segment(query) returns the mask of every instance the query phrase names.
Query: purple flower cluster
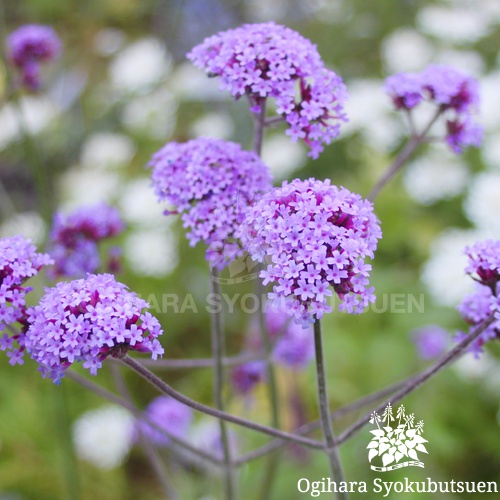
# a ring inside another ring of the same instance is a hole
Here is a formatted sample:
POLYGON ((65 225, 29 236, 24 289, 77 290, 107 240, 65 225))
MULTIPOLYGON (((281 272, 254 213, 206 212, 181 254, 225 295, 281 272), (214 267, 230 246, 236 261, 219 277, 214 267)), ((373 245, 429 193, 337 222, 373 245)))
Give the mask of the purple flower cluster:
MULTIPOLYGON (((187 406, 168 396, 159 396, 152 401, 147 407, 144 413, 148 420, 175 437, 186 437, 192 422, 193 416, 192 410, 187 406)), ((170 440, 167 436, 154 427, 146 420, 138 419, 134 433, 137 440, 139 431, 157 445, 162 446, 168 445, 170 440)))
POLYGON ((390 95, 396 108, 401 109, 411 110, 417 106, 425 99, 435 104, 446 119, 446 141, 454 152, 461 153, 464 148, 470 146, 480 146, 482 138, 482 127, 473 121, 473 115, 479 107, 479 84, 475 79, 450 66, 429 65, 422 73, 401 73, 393 75, 386 80, 385 87, 386 92, 390 95))
POLYGON ((36 91, 40 86, 40 63, 51 61, 58 57, 61 51, 61 41, 53 29, 49 26, 29 24, 20 27, 9 35, 7 41, 9 58, 21 73, 22 83, 29 91, 36 91))
POLYGON ((252 111, 259 113, 267 98, 275 99, 277 114, 282 116, 290 126, 287 133, 295 143, 301 137, 310 148, 310 156, 316 159, 323 149, 323 144, 328 144, 339 135, 340 121, 347 121, 343 108, 348 95, 341 78, 335 73, 325 67, 315 45, 291 29, 271 22, 259 24, 249 24, 211 36, 192 49, 187 57, 198 67, 205 70, 209 76, 219 76, 222 90, 229 90, 236 100, 246 94, 252 103, 252 111))
MULTIPOLYGON (((93 273, 97 271, 100 265, 99 251, 97 243, 104 239, 114 236, 122 232, 124 228, 124 224, 117 209, 111 207, 104 203, 82 207, 66 217, 61 214, 56 214, 50 236, 50 253, 55 261, 55 265, 51 272, 54 277, 62 276, 77 277, 82 277, 89 273, 93 273)), ((116 260, 115 256, 110 256, 112 261, 116 260)))
POLYGON ((64 370, 74 363, 83 361, 83 365, 94 376, 107 356, 120 357, 129 350, 151 353, 154 360, 165 352, 157 338, 163 333, 158 320, 149 313, 141 311, 150 305, 127 290, 126 286, 116 281, 112 275, 102 275, 90 275, 85 279, 59 283, 54 287, 48 289, 38 305, 29 311, 29 328, 26 334, 25 345, 32 358, 40 364, 40 370, 44 377, 48 376, 58 383, 64 374, 64 370))
POLYGON ((191 247, 204 240, 208 247, 206 256, 211 266, 222 269, 243 253, 239 243, 234 236, 235 232, 244 219, 245 212, 257 196, 271 189, 271 176, 268 168, 255 153, 242 150, 238 144, 215 139, 201 138, 184 143, 170 142, 154 155, 149 165, 153 168, 152 179, 156 195, 160 201, 166 201, 176 207, 175 211, 166 213, 182 213, 183 226, 190 230, 187 234, 191 247))
POLYGON ((242 364, 233 368, 230 373, 230 378, 233 389, 237 394, 246 395, 252 391, 258 383, 262 382, 265 376, 266 369, 264 361, 255 361, 242 364))
POLYGON ((412 337, 417 349, 419 355, 422 359, 426 360, 435 358, 443 354, 447 347, 449 340, 449 336, 446 330, 436 325, 427 325, 427 326, 416 329, 412 333, 412 337))
MULTIPOLYGON (((490 325, 471 346, 471 350, 477 354, 481 351, 482 345, 488 341, 500 337, 500 240, 484 240, 466 248, 465 252, 468 257, 468 262, 465 270, 476 282, 475 291, 471 294, 465 296, 458 309, 464 320, 474 328, 488 318, 493 312, 497 321, 490 325)), ((467 336, 461 332, 455 339, 460 341, 467 336)))
POLYGON ((48 255, 37 253, 35 247, 30 241, 20 236, 0 238, 0 332, 4 332, 6 327, 16 322, 21 325, 21 332, 10 335, 3 333, 0 339, 0 350, 7 351, 10 365, 23 364, 24 346, 24 335, 28 325, 27 320, 27 312, 25 298, 32 288, 23 286, 24 282, 38 273, 43 266, 49 265, 53 263, 48 255))
POLYGON ((338 309, 353 313, 361 313, 369 303, 375 300, 374 289, 367 284, 371 265, 363 263, 366 257, 372 258, 381 234, 379 222, 373 212, 373 204, 344 188, 331 185, 329 181, 319 181, 312 178, 304 181, 296 179, 289 184, 286 180, 282 186, 265 195, 249 210, 241 231, 241 237, 247 250, 254 260, 269 262, 267 268, 260 273, 265 283, 274 283, 273 292, 269 294, 276 307, 285 307, 290 315, 305 326, 314 322, 314 316, 321 318, 325 312, 332 312, 327 302, 328 297, 332 295, 331 285, 342 301, 338 309))
POLYGON ((279 364, 295 370, 301 370, 306 368, 314 357, 315 353, 314 342, 314 335, 311 328, 305 328, 293 322, 288 324, 283 333, 276 342, 273 352, 273 359, 279 364))

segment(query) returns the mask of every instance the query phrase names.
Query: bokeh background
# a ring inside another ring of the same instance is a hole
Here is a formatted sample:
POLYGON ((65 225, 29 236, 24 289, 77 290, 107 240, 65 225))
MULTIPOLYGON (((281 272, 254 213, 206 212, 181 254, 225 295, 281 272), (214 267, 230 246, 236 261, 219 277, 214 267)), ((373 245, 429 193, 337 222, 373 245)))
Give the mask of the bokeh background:
MULTIPOLYGON (((0 110, 0 178, 9 195, 1 197, 0 235, 27 234, 42 248, 48 225, 41 217, 32 167, 35 153, 44 166, 52 194, 51 208, 66 211, 101 199, 118 207, 128 226, 126 232, 111 243, 122 246, 124 266, 118 278, 147 299, 159 301, 155 312, 165 331, 162 341, 168 358, 206 357, 210 354, 209 317, 203 306, 210 286, 203 248, 189 249, 178 219, 165 217, 153 194, 146 165, 151 155, 166 142, 204 135, 237 141, 250 149, 253 125, 245 102, 235 102, 185 59, 185 52, 209 34, 248 22, 274 20, 297 30, 317 44, 324 61, 344 78, 350 92, 349 121, 338 140, 313 162, 302 144, 291 144, 281 127, 267 132, 263 155, 278 181, 314 175, 366 195, 403 143, 407 133, 401 116, 396 114, 382 88, 384 77, 398 71, 421 71, 429 62, 452 64, 481 80, 483 147, 458 156, 439 144, 422 147, 402 174, 384 190, 375 204, 384 234, 378 248, 372 277, 379 299, 376 306, 361 316, 333 313, 323 322, 332 407, 338 407, 421 370, 431 361, 421 358, 413 330, 435 324, 448 331, 442 343, 451 347, 453 335, 465 326, 455 308, 472 283, 463 273, 463 247, 483 236, 500 236, 500 3, 495 0, 416 1, 310 0, 86 0, 2 0, 7 33, 28 22, 52 24, 64 42, 64 52, 58 63, 47 71, 42 92, 21 97, 21 105, 35 148, 31 147, 17 121, 14 108, 6 103, 0 110), (179 313, 160 307, 163 293, 193 296, 200 313, 179 313), (390 306, 396 293, 404 305, 390 306)), ((58 387, 40 377, 33 362, 11 368, 4 357, 0 366, 0 500, 67 499, 78 489, 81 499, 162 499, 161 490, 141 450, 135 447, 121 454, 113 448, 123 414, 86 414, 109 404, 67 379, 58 387), (93 418, 91 428, 101 427, 88 438, 100 457, 118 452, 112 467, 77 457, 77 478, 69 479, 68 454, 76 423, 93 418)), ((498 345, 490 345, 478 359, 468 355, 405 400, 406 407, 424 421, 429 453, 425 468, 392 472, 383 479, 500 481, 500 370, 498 345)), ((288 427, 316 418, 314 370, 310 368, 297 374, 280 368, 278 375, 284 421, 288 427)), ((281 457, 273 498, 299 498, 297 482, 302 476, 316 481, 328 475, 327 461, 322 454, 290 447, 281 457)), ((222 498, 216 473, 180 463, 168 448, 162 454, 182 499, 222 498)), ((370 438, 367 428, 340 449, 348 480, 371 482, 376 475, 369 470, 366 446, 370 438)), ((159 371, 173 386, 198 400, 211 404, 211 378, 209 369, 159 371)), ((230 410, 264 423, 269 421, 265 387, 259 385, 249 401, 228 393, 230 410)), ((226 319, 229 354, 239 353, 253 318, 238 307, 226 319)), ((259 460, 240 469, 242 498, 255 499, 266 461, 259 460)), ((133 374, 126 375, 137 405, 144 408, 156 394, 133 374)), ((236 428, 239 450, 251 450, 268 439, 236 428)), ((211 423, 197 415, 192 436, 204 435, 211 423)), ((233 284, 222 290, 228 294, 251 292, 251 286, 233 284)), ((110 373, 104 368, 97 381, 114 390, 110 373)), ((335 424, 339 431, 364 412, 356 412, 335 424)), ((450 494, 428 495, 424 498, 461 498, 450 494)), ((351 498, 372 498, 369 493, 351 498)), ((34 294, 40 295, 41 279, 34 294)))

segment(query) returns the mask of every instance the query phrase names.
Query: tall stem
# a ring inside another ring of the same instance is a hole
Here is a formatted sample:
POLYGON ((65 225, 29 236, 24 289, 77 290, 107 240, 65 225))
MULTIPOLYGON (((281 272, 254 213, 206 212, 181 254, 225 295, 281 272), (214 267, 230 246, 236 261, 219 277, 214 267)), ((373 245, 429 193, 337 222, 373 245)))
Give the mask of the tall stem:
MULTIPOLYGON (((179 498, 177 493, 171 483, 169 475, 166 468, 153 444, 148 436, 138 427, 139 440, 140 444, 154 471, 164 491, 165 497, 168 500, 178 500, 179 498)), ((122 397, 133 405, 133 400, 124 378, 120 370, 120 366, 115 364, 110 364, 111 370, 116 386, 122 397)))
POLYGON ((170 396, 180 402, 196 410, 219 419, 256 431, 315 449, 324 449, 324 444, 316 440, 300 436, 259 424, 200 403, 188 397, 177 391, 146 368, 134 359, 127 355, 120 359, 161 392, 170 396))
MULTIPOLYGON (((258 310, 261 341, 266 355, 266 372, 271 410, 271 422, 273 427, 280 428, 279 401, 275 372, 271 356, 272 354, 272 348, 265 321, 264 303, 262 303, 258 310)), ((270 456, 267 464, 264 468, 264 473, 260 495, 263 500, 270 498, 274 481, 279 463, 279 456, 277 453, 270 456)), ((253 150, 259 156, 261 156, 265 129, 266 125, 266 100, 263 100, 259 114, 254 117, 254 129, 253 150)), ((261 278, 257 278, 257 289, 259 300, 262 300, 264 293, 264 288, 260 279, 261 278)))
POLYGON ((371 411, 342 433, 337 440, 338 445, 342 444, 365 426, 370 419, 373 412, 382 412, 386 407, 388 403, 395 404, 411 393, 454 361, 459 358, 472 343, 475 339, 479 337, 484 330, 496 320, 493 315, 484 321, 460 343, 458 344, 433 365, 417 376, 413 378, 401 389, 388 400, 381 404, 375 409, 371 411))
POLYGON ((397 156, 393 162, 368 195, 367 199, 373 202, 382 189, 400 170, 412 155, 417 148, 425 139, 428 133, 433 125, 442 113, 441 109, 438 110, 420 134, 413 133, 403 149, 397 156))
MULTIPOLYGON (((212 353, 215 361, 214 372, 214 400, 216 408, 223 412, 225 408, 223 397, 224 369, 223 361, 224 351, 224 337, 222 308, 211 312, 211 321, 212 353)), ((224 473, 224 485, 225 497, 229 500, 235 499, 234 468, 232 461, 227 425, 225 421, 220 418, 219 423, 222 447, 223 451, 224 473)), ((215 298, 221 298, 219 274, 215 267, 211 267, 211 291, 215 298)))
MULTIPOLYGON (((324 360, 322 335, 320 319, 316 318, 314 324, 314 333, 315 345, 318 400, 320 412, 321 425, 326 445, 326 452, 328 456, 333 481, 339 483, 344 481, 344 476, 341 463, 336 444, 331 419, 329 407, 324 360)), ((338 499, 345 500, 349 499, 347 493, 338 493, 338 499)))

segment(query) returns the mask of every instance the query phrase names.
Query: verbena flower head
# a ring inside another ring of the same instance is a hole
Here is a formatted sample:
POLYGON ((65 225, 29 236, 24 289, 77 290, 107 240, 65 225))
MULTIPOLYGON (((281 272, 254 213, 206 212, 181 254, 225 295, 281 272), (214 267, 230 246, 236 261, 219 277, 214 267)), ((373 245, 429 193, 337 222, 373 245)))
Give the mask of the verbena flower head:
POLYGON ((381 234, 379 222, 373 212, 373 204, 344 188, 331 185, 329 180, 319 181, 312 178, 304 181, 296 179, 290 183, 285 181, 282 186, 265 195, 249 210, 241 231, 241 237, 252 259, 262 262, 267 261, 268 267, 260 273, 265 283, 273 283, 273 292, 268 295, 277 307, 285 307, 292 316, 306 326, 314 321, 314 316, 321 318, 324 312, 332 312, 327 300, 332 294, 331 286, 341 299, 339 309, 352 313, 360 313, 375 297, 368 281, 371 266, 364 262, 366 257, 372 258, 381 234))
POLYGON ((260 112, 261 107, 267 98, 274 98, 276 105, 276 112, 284 117, 289 126, 287 133, 295 143, 301 137, 311 149, 310 156, 316 158, 323 149, 323 144, 328 144, 339 135, 340 121, 347 121, 343 108, 348 95, 341 78, 331 70, 326 69, 315 45, 291 29, 270 22, 259 24, 249 24, 211 36, 192 49, 187 57, 198 67, 205 70, 208 75, 220 77, 221 89, 228 90, 235 99, 247 95, 253 105, 251 111, 260 112))
POLYGON ((48 376, 58 383, 64 374, 64 370, 75 362, 83 362, 84 367, 94 376, 107 356, 120 357, 130 350, 151 353, 153 360, 165 352, 157 338, 163 333, 159 321, 146 311, 142 311, 150 305, 133 293, 128 291, 126 286, 116 281, 113 276, 106 274, 90 275, 85 279, 58 283, 54 288, 48 288, 39 305, 30 310, 29 320, 30 324, 25 341, 26 349, 34 360, 38 362, 43 376, 48 376))
POLYGON ((53 263, 48 255, 37 253, 35 246, 30 241, 21 236, 1 238, 0 241, 0 350, 7 351, 10 365, 23 364, 24 348, 24 335, 28 325, 27 320, 26 295, 33 289, 24 286, 25 281, 39 272, 43 266, 49 265, 53 263), (7 326, 18 322, 21 331, 10 335, 5 331, 7 326))
MULTIPOLYGON (((185 437, 189 431, 193 418, 192 409, 168 396, 159 396, 149 404, 144 413, 148 420, 175 437, 185 437)), ((137 440, 139 431, 157 445, 162 446, 168 445, 170 439, 158 429, 152 426, 147 420, 139 419, 136 423, 135 437, 137 440)))
POLYGON ((238 394, 245 395, 251 392, 258 383, 262 382, 265 376, 265 363, 261 361, 254 361, 239 365, 233 368, 230 373, 230 378, 234 391, 238 394))
MULTIPOLYGON (((465 254, 469 257, 465 271, 477 282, 474 292, 465 296, 458 309, 464 320, 470 325, 472 329, 494 314, 497 321, 488 326, 476 341, 471 345, 471 350, 477 354, 481 351, 482 345, 489 340, 500 338, 500 240, 483 240, 465 248, 465 254)), ((461 333, 457 336, 457 340, 463 339, 467 334, 461 333)))
POLYGON ((444 353, 448 345, 449 339, 449 335, 447 331, 440 327, 435 325, 429 325, 415 329, 412 333, 412 338, 417 348, 418 353, 421 358, 426 360, 435 358, 444 353))
POLYGON ((271 188, 271 177, 268 168, 255 153, 242 150, 238 144, 215 139, 201 138, 184 143, 170 142, 153 156, 150 165, 153 169, 152 178, 156 195, 160 201, 166 201, 175 207, 175 211, 166 213, 182 213, 183 226, 189 229, 187 236, 192 247, 200 241, 204 241, 208 247, 206 257, 211 265, 221 270, 235 258, 242 255, 242 250, 234 235, 244 218, 245 212, 255 199, 271 188))
POLYGON ((498 282, 500 281, 500 240, 485 240, 478 242, 471 246, 466 247, 465 252, 468 257, 468 262, 465 271, 480 283, 488 287, 494 291, 498 282))
POLYGON ((482 127, 473 121, 473 117, 479 107, 479 85, 477 80, 450 66, 440 65, 430 65, 422 73, 400 73, 389 77, 386 81, 385 90, 391 97, 396 108, 410 110, 414 108, 424 100, 430 101, 440 110, 446 120, 446 133, 445 140, 454 152, 461 153, 465 147, 472 146, 478 147, 482 140, 482 127))
POLYGON ((20 71, 23 85, 29 90, 33 91, 38 89, 40 85, 40 63, 50 61, 56 59, 59 55, 61 51, 61 41, 53 29, 49 26, 33 24, 29 24, 20 27, 9 35, 7 41, 9 58, 12 62, 20 71))
POLYGON ((419 104, 423 100, 422 89, 422 78, 420 74, 410 73, 398 73, 387 78, 385 84, 385 91, 393 100, 396 109, 411 109, 419 104))
POLYGON ((55 266, 52 272, 54 277, 60 276, 81 277, 97 271, 100 265, 99 251, 97 243, 104 239, 117 235, 123 231, 124 225, 118 210, 104 203, 94 205, 84 206, 67 216, 56 214, 50 236, 50 252, 55 261, 55 266))
POLYGON ((277 363, 292 369, 297 370, 305 369, 314 357, 315 352, 314 343, 314 335, 311 328, 303 328, 295 323, 291 323, 287 327, 276 343, 273 352, 273 358, 277 363))

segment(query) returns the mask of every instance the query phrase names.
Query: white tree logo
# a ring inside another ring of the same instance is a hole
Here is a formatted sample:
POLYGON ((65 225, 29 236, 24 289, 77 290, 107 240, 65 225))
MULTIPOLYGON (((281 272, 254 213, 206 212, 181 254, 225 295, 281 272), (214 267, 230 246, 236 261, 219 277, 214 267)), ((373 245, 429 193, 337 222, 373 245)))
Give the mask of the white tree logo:
POLYGON ((424 423, 421 419, 414 427, 415 416, 412 414, 407 415, 403 404, 397 409, 396 418, 393 415, 393 409, 390 402, 385 409, 381 417, 375 412, 371 414, 370 424, 376 424, 377 428, 370 431, 373 437, 367 447, 369 451, 368 458, 370 463, 376 457, 381 457, 382 466, 370 465, 371 469, 376 471, 383 472, 393 470, 404 467, 415 466, 424 468, 424 463, 419 460, 417 452, 428 453, 424 445, 428 441, 422 437, 423 431, 424 423), (408 458, 412 460, 401 461, 405 458, 408 458))

